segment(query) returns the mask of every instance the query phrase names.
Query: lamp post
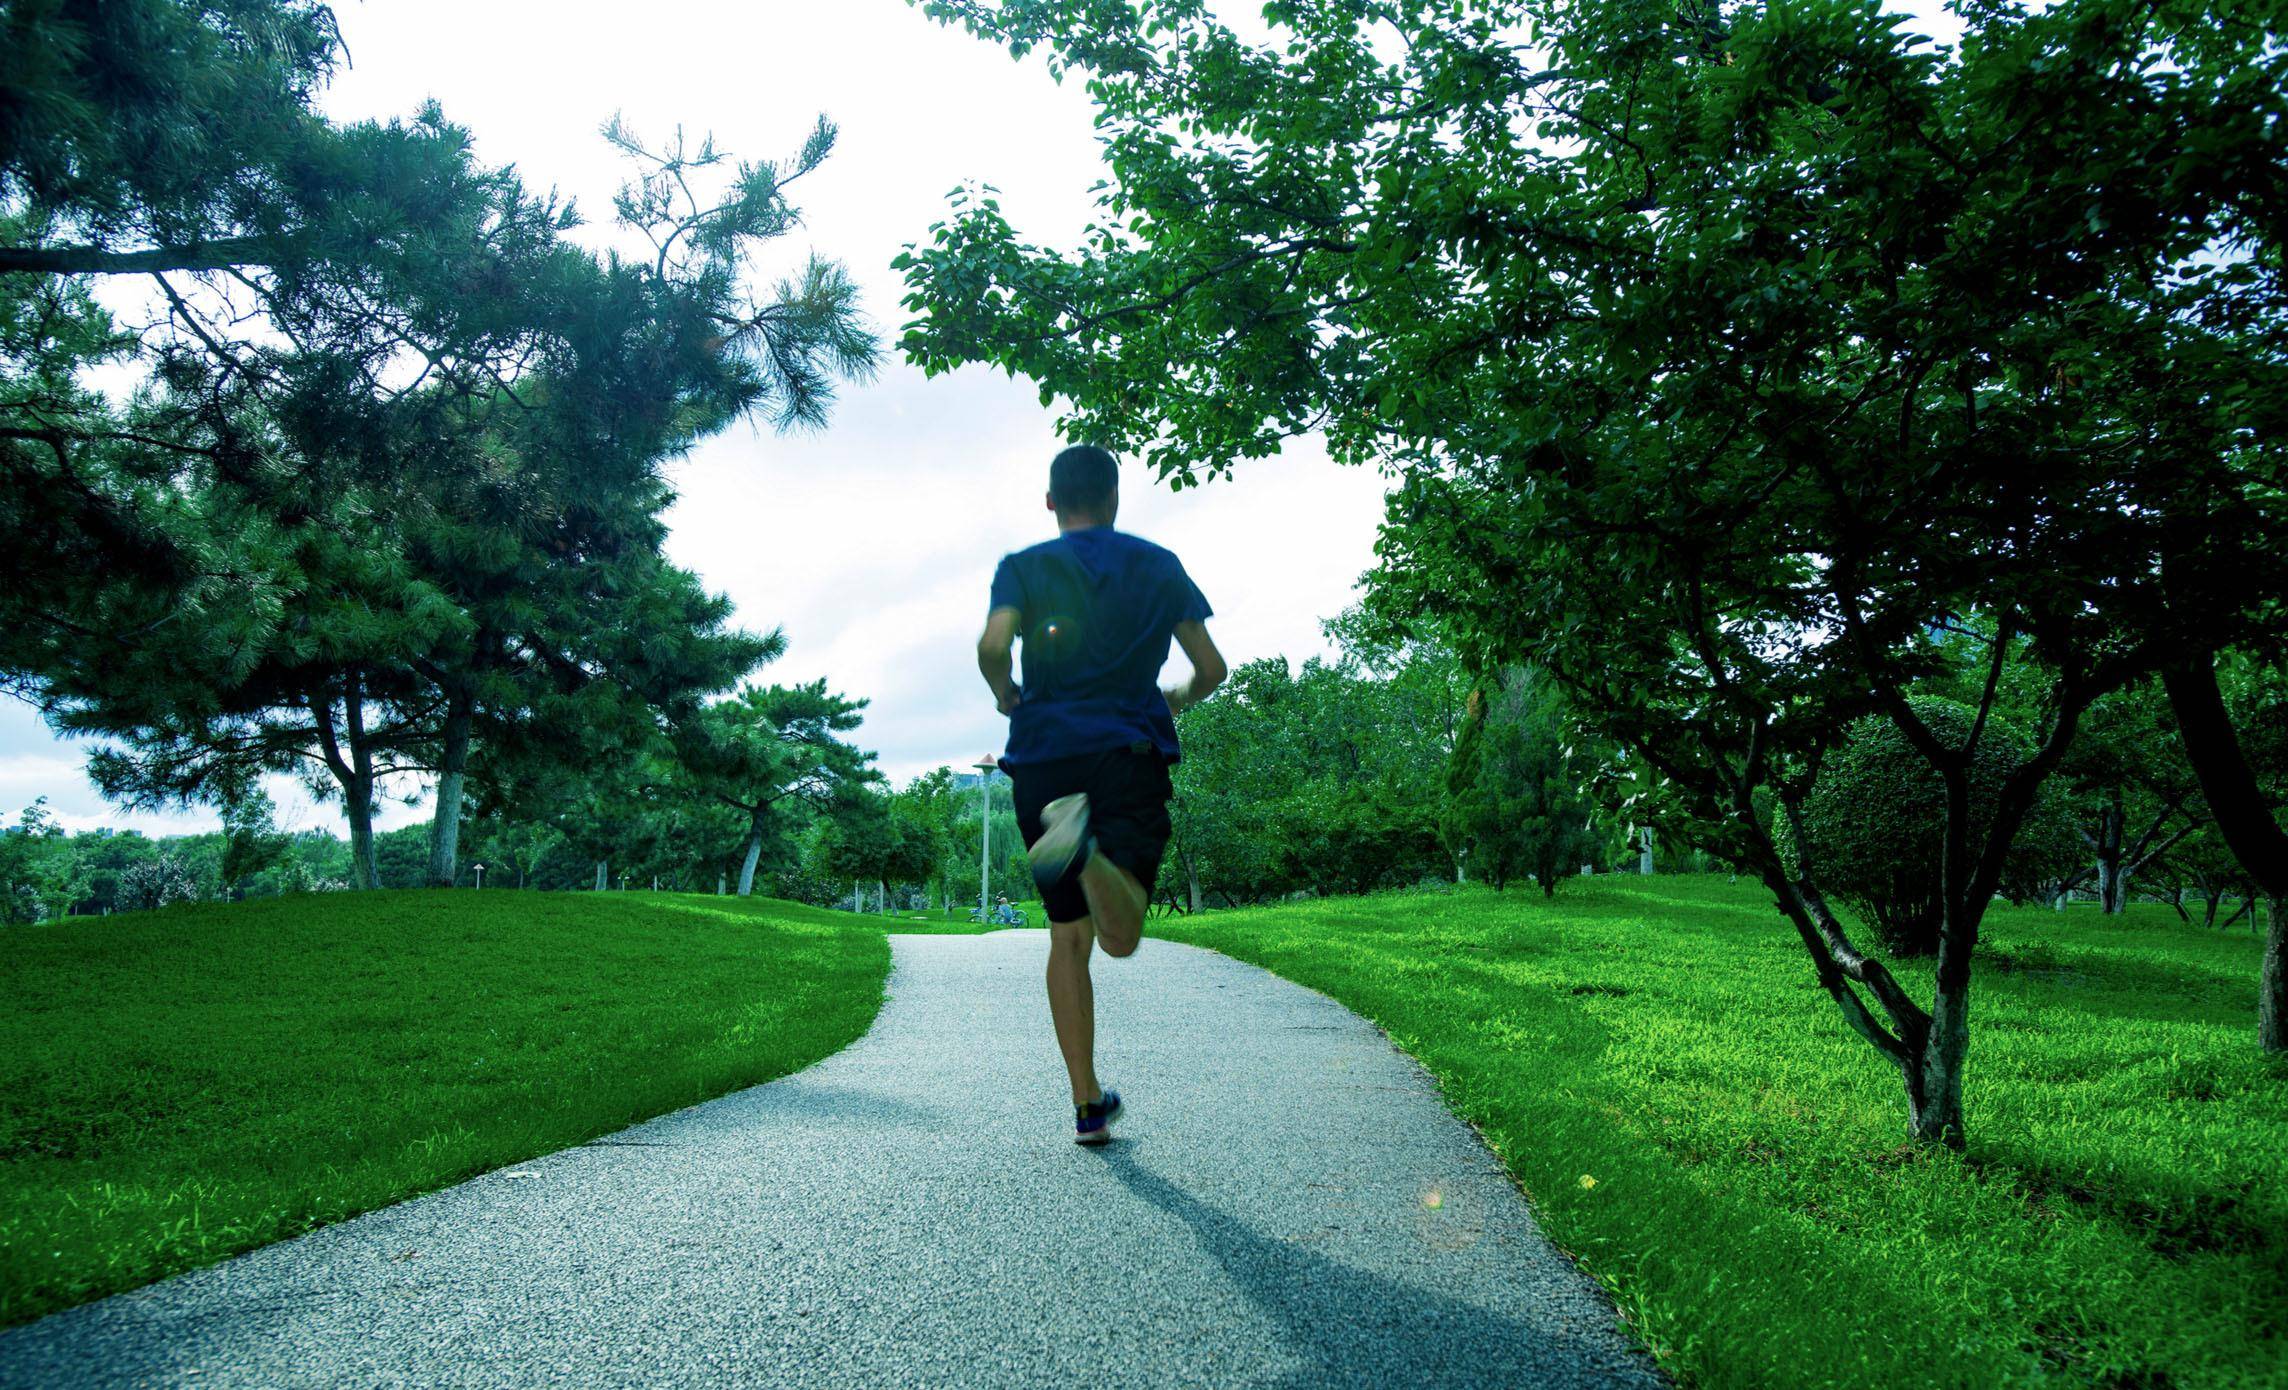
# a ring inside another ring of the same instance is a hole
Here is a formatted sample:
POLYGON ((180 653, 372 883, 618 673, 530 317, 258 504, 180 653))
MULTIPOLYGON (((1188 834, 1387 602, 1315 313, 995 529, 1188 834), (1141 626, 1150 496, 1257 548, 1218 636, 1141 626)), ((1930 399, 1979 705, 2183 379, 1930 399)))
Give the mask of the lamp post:
POLYGON ((481 863, 477 863, 473 866, 475 878, 475 887, 481 891, 482 886, 482 879, 486 867, 481 863))
POLYGON ((980 773, 981 803, 981 846, 980 919, 981 925, 991 925, 989 886, 990 864, 990 778, 997 769, 997 761, 988 755, 975 764, 980 773))

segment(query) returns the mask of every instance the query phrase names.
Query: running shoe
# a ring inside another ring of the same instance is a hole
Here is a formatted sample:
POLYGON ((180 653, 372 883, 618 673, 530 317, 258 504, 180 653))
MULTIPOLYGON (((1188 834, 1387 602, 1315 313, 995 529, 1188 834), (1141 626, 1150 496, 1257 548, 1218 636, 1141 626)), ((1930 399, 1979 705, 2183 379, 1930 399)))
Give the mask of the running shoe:
POLYGON ((1044 891, 1076 876, 1094 849, 1094 841, 1089 829, 1089 802, 1085 793, 1076 793, 1051 801, 1041 812, 1042 833, 1027 850, 1027 857, 1037 885, 1044 891))
POLYGON ((1075 1142, 1084 1145, 1095 1146, 1109 1143, 1112 1137, 1111 1128, 1121 1115, 1122 1103, 1117 1091, 1105 1090, 1098 1101, 1076 1106, 1075 1142))

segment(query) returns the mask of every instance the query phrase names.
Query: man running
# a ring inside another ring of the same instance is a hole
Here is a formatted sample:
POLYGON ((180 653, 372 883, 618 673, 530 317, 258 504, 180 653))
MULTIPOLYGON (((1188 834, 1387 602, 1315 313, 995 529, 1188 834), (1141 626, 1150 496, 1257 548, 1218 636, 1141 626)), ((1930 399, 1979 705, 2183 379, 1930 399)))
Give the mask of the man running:
POLYGON ((1078 1143, 1104 1144, 1122 1107, 1118 1094, 1101 1089, 1093 1067, 1094 1021, 1089 953, 1096 938, 1114 958, 1133 954, 1169 834, 1170 768, 1180 757, 1173 713, 1210 695, 1228 671, 1204 624, 1212 610, 1172 552, 1113 528, 1119 504, 1117 463, 1100 447, 1064 449, 1052 462, 1047 504, 1057 519, 1058 537, 1003 558, 993 578, 989 616, 978 647, 980 668, 1011 728, 1001 767, 1011 776, 1017 819, 1050 924, 1047 985, 1055 1033, 1070 1077, 1078 1143), (1189 683, 1162 691, 1157 683, 1173 638, 1193 665, 1189 683), (1023 680, 1012 681, 1012 647, 1023 640, 1023 680))

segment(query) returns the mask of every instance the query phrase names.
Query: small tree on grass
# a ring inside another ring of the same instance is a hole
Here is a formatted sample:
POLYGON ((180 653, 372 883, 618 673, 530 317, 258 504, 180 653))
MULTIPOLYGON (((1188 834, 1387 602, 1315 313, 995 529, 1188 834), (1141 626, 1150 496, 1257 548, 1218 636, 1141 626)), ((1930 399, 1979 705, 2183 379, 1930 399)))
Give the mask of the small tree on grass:
POLYGON ((282 862, 288 853, 289 838, 276 829, 273 802, 259 787, 250 787, 233 796, 223 807, 222 816, 225 844, 218 872, 226 895, 241 891, 248 880, 282 862))
MULTIPOLYGON (((1796 862, 1796 872, 1824 884, 1872 925, 1883 946, 1894 955, 1927 956, 1936 953, 1944 918, 1943 867, 1947 789, 1944 781, 1890 720, 1879 716, 1862 719, 1849 730, 1804 801, 1799 842, 1788 834, 1783 845, 1796 862)), ((2001 885, 2007 896, 2024 900, 2064 872, 2078 856, 2079 842, 2064 798, 2053 785, 2045 787, 2018 832, 2001 885)), ((2025 735, 1997 721, 1977 742, 1968 773, 1973 836, 1984 837, 2002 791, 2035 750, 2025 735)), ((1917 697, 1910 702, 1919 719, 1949 748, 1969 746, 1977 722, 1973 709, 1936 697, 1917 697)))
POLYGON ((41 797, 22 810, 17 825, 0 829, 0 923, 31 923, 66 915, 89 892, 90 884, 84 859, 41 797))
POLYGON ((1287 889, 1294 873, 1288 810, 1303 770, 1289 743, 1292 723, 1282 708, 1293 683, 1285 658, 1271 657, 1242 664, 1217 696, 1176 716, 1184 756, 1173 772, 1172 837, 1163 865, 1163 880, 1196 912, 1209 894, 1221 894, 1227 906, 1258 901, 1287 889))
POLYGON ((1481 878, 1500 891, 1515 875, 1531 874, 1546 896, 1553 895, 1560 880, 1597 855, 1605 839, 1595 830, 1598 809, 1585 788, 1589 759, 1574 757, 1577 734, 1569 725, 1559 697, 1548 681, 1526 668, 1502 672, 1472 700, 1477 713, 1465 723, 1449 772, 1449 817, 1455 835, 1470 847, 1470 860, 1481 878))
POLYGON ((919 776, 892 796, 892 807, 910 856, 903 860, 899 881, 922 885, 926 897, 931 886, 938 889, 940 900, 949 898, 945 870, 956 849, 953 832, 960 794, 953 788, 951 768, 941 767, 919 776))
POLYGON ((2088 853, 2072 877, 2090 876, 2103 912, 2116 915, 2127 908, 2134 884, 2165 863, 2178 846, 2205 828, 2207 810, 2158 682, 2147 680, 2114 693, 2094 705, 2077 745, 2061 769, 2061 778, 2072 791, 2077 825, 2076 838, 2088 853))
MULTIPOLYGON (((894 799, 864 787, 853 787, 830 809, 820 837, 818 864, 836 885, 851 883, 879 886, 924 881, 935 866, 935 846, 925 828, 903 813, 894 799)), ((886 896, 880 907, 886 912, 886 896)))
POLYGON ((116 900, 121 910, 149 910, 199 900, 198 885, 187 864, 173 851, 162 851, 152 857, 133 864, 120 874, 116 900))
POLYGON ((743 814, 748 822, 737 879, 738 895, 750 896, 773 809, 792 800, 828 812, 858 788, 880 778, 868 765, 873 757, 840 737, 859 727, 867 701, 830 693, 823 678, 801 686, 748 686, 731 698, 706 707, 679 728, 676 738, 680 785, 743 814))

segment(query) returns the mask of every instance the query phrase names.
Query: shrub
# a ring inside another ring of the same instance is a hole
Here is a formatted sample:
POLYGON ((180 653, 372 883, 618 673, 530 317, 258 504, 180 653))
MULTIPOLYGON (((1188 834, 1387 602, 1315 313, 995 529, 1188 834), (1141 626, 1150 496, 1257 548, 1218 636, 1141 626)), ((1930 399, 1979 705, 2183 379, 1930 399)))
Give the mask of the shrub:
POLYGON ((0 898, 0 922, 12 924, 37 923, 46 920, 46 906, 39 894, 30 884, 19 883, 10 886, 0 898))
POLYGON ((299 893, 345 891, 348 886, 345 880, 325 876, 309 863, 299 859, 288 859, 279 871, 278 884, 280 893, 299 893))
POLYGON ((197 884, 188 866, 173 853, 161 853, 155 857, 133 864, 120 874, 117 893, 117 905, 123 910, 155 909, 177 903, 197 901, 200 895, 197 884))
MULTIPOLYGON (((1945 792, 1942 777, 1887 716, 1871 716, 1853 725, 1840 748, 1831 755, 1803 809, 1816 877, 1825 889, 1857 911, 1874 929, 1886 950, 1899 956, 1935 953, 1940 925, 1945 792)), ((2046 783, 2016 836, 2001 886, 2005 895, 2021 901, 2038 893, 2077 853, 2069 810, 2052 783, 2046 783)), ((1983 840, 2003 782, 2033 755, 2033 743, 2022 731, 1991 714, 1969 771, 1972 845, 1983 840)), ((1976 712, 1956 701, 1924 696, 1909 703, 1938 739, 1955 748, 1968 743, 1976 712)))

